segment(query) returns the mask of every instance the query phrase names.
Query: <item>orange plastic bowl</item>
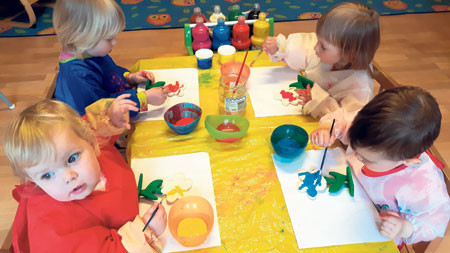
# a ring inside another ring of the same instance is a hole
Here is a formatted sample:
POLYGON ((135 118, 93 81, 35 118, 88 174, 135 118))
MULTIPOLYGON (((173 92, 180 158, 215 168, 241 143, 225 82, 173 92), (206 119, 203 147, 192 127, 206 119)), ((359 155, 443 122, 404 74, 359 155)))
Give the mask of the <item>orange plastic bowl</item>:
MULTIPOLYGON (((233 74, 238 75, 241 67, 242 66, 242 62, 228 62, 221 65, 221 75, 223 76, 227 76, 233 74)), ((245 63, 241 74, 241 76, 247 80, 248 80, 250 73, 250 69, 245 63)))
POLYGON ((172 235, 177 242, 184 246, 189 247, 195 247, 200 245, 205 242, 209 235, 212 229, 214 222, 214 215, 212 207, 208 200, 202 197, 198 196, 186 196, 176 201, 171 208, 169 212, 168 221, 169 229, 172 235), (185 236, 179 235, 179 228, 180 222, 188 218, 195 219, 197 218, 202 220, 206 226, 206 232, 201 234, 190 236, 185 236))

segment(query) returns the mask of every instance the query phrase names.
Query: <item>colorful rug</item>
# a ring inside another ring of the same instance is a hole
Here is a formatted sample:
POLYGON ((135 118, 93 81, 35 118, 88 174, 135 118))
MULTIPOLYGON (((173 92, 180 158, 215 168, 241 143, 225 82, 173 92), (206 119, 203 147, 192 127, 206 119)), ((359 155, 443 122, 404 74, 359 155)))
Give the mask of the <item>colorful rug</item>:
MULTIPOLYGON (((123 9, 126 17, 126 31, 132 30, 166 28, 176 28, 183 27, 188 21, 192 14, 193 8, 197 6, 201 8, 203 13, 208 17, 212 14, 214 5, 220 5, 223 13, 227 16, 231 9, 232 5, 239 4, 243 12, 250 10, 254 3, 259 3, 262 11, 269 13, 269 17, 273 17, 275 21, 287 21, 319 18, 321 14, 325 12, 330 8, 343 0, 292 0, 288 1, 280 0, 178 0, 117 0, 123 9)), ((368 0, 361 1, 377 10, 380 15, 389 15, 413 13, 424 13, 433 12, 450 11, 450 0, 368 0)), ((53 9, 49 7, 34 5, 37 20, 36 27, 32 28, 19 28, 6 26, 0 24, 0 37, 27 36, 55 34, 52 25, 52 15, 53 9)), ((16 18, 15 21, 27 21, 26 13, 16 18)), ((0 11, 3 4, 6 0, 0 0, 0 11)), ((5 17, 0 14, 0 20, 5 17)))

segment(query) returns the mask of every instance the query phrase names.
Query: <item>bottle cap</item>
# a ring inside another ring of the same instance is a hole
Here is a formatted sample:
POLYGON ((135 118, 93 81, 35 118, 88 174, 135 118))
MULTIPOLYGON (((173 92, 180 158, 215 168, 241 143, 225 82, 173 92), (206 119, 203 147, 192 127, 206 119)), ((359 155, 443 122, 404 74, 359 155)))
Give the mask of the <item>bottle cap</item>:
POLYGON ((242 15, 238 17, 238 23, 243 24, 241 23, 245 23, 245 16, 242 15))
POLYGON ((197 16, 196 19, 196 23, 199 24, 203 24, 203 18, 199 16, 197 16))
POLYGON ((239 11, 240 10, 240 6, 237 4, 235 5, 233 5, 232 8, 233 11, 239 11))
POLYGON ((259 14, 258 20, 263 21, 266 19, 266 13, 262 12, 259 14))
POLYGON ((254 5, 254 9, 255 11, 259 11, 260 9, 260 4, 259 3, 255 3, 254 5))
POLYGON ((193 12, 199 14, 197 13, 201 13, 201 8, 199 7, 195 7, 193 10, 193 12))
POLYGON ((215 5, 214 8, 214 13, 216 14, 220 14, 221 13, 221 9, 219 5, 215 5))
POLYGON ((218 20, 218 23, 223 24, 225 21, 226 20, 222 17, 221 16, 218 20))

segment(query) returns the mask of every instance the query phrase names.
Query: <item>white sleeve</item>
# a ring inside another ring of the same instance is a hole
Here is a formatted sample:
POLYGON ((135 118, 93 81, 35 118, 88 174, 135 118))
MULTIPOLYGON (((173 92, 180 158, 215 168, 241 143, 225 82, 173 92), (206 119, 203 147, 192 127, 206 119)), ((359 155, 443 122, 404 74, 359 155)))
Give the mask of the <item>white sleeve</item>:
POLYGON ((305 104, 303 111, 304 114, 310 114, 313 118, 321 117, 338 109, 342 108, 349 112, 357 112, 373 98, 373 79, 371 79, 365 71, 358 71, 338 83, 330 90, 326 91, 317 84, 315 84, 311 90, 311 94, 312 100, 305 104), (328 92, 332 92, 332 96, 328 92))
POLYGON ((436 167, 432 161, 428 158, 421 156, 423 165, 419 168, 415 168, 416 172, 409 175, 414 183, 403 183, 401 177, 397 182, 392 181, 401 187, 396 195, 397 200, 401 216, 408 220, 413 226, 413 234, 408 238, 404 238, 404 241, 409 244, 416 243, 422 241, 430 241, 438 237, 443 237, 445 233, 450 217, 450 201, 442 171, 436 167))
POLYGON ((330 96, 328 92, 323 90, 316 82, 311 90, 311 100, 306 103, 303 107, 303 114, 311 115, 314 118, 322 117, 324 115, 332 112, 340 108, 340 107, 336 100, 330 96))
POLYGON ((269 56, 272 61, 277 62, 281 60, 287 64, 289 68, 300 71, 304 70, 313 62, 317 65, 314 49, 315 44, 317 43, 317 39, 315 33, 297 33, 293 34, 290 34, 287 39, 284 35, 280 34, 277 37, 277 41, 278 51, 274 54, 269 56))

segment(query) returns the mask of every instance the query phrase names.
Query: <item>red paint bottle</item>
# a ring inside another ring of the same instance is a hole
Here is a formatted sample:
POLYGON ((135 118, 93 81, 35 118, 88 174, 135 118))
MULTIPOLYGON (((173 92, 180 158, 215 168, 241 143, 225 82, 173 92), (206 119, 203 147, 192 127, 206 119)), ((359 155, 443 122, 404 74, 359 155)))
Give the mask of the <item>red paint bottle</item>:
POLYGON ((197 16, 196 21, 196 25, 192 30, 193 43, 192 44, 193 50, 196 51, 203 48, 210 49, 212 44, 209 35, 209 29, 203 23, 203 18, 197 16))
POLYGON ((233 34, 232 45, 238 50, 246 50, 250 47, 251 41, 249 37, 250 33, 250 31, 249 27, 245 22, 245 17, 243 16, 239 16, 238 21, 233 27, 233 34))

